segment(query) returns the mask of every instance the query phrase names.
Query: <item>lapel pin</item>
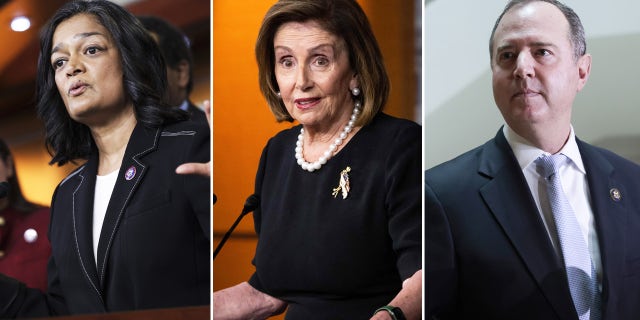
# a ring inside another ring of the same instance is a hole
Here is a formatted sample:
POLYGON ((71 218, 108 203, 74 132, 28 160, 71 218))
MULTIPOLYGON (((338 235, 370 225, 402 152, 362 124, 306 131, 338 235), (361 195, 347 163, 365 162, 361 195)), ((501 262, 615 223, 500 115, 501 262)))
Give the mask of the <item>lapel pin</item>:
POLYGON ((610 195, 611 199, 617 202, 621 200, 622 196, 620 190, 616 188, 611 188, 610 191, 610 195))
POLYGON ((136 173, 136 168, 134 166, 130 166, 125 173, 125 179, 128 181, 134 178, 136 173))
POLYGON ((339 183, 338 187, 334 188, 333 189, 332 195, 333 195, 335 199, 340 191, 342 194, 342 199, 346 199, 350 190, 349 171, 350 173, 351 169, 348 165, 345 169, 340 172, 339 183))

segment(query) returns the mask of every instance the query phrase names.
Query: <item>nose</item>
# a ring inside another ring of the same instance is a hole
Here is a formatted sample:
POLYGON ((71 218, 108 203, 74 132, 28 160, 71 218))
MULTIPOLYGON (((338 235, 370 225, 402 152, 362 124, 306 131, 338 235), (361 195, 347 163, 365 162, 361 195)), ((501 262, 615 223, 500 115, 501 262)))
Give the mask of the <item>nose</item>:
POLYGON ((305 91, 311 88, 313 84, 310 77, 310 71, 307 66, 303 65, 305 64, 300 64, 297 69, 296 72, 296 79, 295 77, 296 83, 296 89, 303 91, 305 91))
POLYGON ((65 66, 65 72, 68 77, 74 76, 83 72, 84 71, 84 67, 81 61, 78 59, 72 56, 70 56, 65 66))
POLYGON ((517 78, 531 78, 535 77, 535 70, 534 65, 535 61, 531 54, 527 52, 522 52, 518 54, 514 71, 514 76, 517 78))

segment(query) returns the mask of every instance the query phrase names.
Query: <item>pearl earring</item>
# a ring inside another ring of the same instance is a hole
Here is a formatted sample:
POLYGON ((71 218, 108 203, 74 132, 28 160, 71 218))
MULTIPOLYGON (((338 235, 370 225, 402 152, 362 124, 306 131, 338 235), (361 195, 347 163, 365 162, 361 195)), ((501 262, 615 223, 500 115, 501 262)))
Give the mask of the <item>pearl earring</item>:
POLYGON ((279 98, 281 97, 281 94, 278 90, 276 93, 279 98))
POLYGON ((352 95, 357 96, 359 96, 361 92, 360 88, 356 87, 352 89, 351 88, 352 95))

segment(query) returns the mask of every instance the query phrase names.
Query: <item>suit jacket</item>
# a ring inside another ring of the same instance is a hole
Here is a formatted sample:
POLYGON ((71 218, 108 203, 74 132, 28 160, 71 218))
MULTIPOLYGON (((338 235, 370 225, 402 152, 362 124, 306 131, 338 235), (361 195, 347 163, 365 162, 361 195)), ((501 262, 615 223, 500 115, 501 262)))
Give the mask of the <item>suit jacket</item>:
POLYGON ((93 153, 87 162, 72 173, 59 184, 53 196, 49 234, 53 254, 48 265, 48 292, 44 294, 5 277, 0 280, 0 318, 59 314, 98 313, 102 312, 208 304, 210 300, 210 212, 211 196, 209 179, 205 177, 176 175, 175 168, 185 162, 207 162, 210 158, 210 132, 207 124, 185 121, 162 128, 146 129, 139 123, 132 133, 105 216, 95 260, 92 243, 93 200, 97 168, 97 152, 93 153))
MULTIPOLYGON (((426 249, 426 319, 577 319, 561 260, 557 257, 522 172, 510 147, 500 130, 493 140, 452 160, 427 171, 425 177, 426 249)), ((602 319, 640 319, 640 190, 640 167, 612 153, 577 140, 578 145, 585 167, 602 261, 602 319), (610 194, 613 187, 623 194, 618 202, 610 194)))
POLYGON ((207 120, 205 112, 194 104, 189 100, 188 101, 188 106, 186 111, 190 114, 190 119, 193 121, 203 121, 204 123, 208 123, 207 120))

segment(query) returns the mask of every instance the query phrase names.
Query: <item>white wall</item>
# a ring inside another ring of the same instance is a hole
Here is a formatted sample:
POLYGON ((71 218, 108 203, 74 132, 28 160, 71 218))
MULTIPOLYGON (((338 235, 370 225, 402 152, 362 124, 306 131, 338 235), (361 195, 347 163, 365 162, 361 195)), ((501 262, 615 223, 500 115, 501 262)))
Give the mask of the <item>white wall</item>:
MULTIPOLYGON (((452 158, 480 144, 493 137, 503 122, 493 100, 489 64, 488 40, 494 23, 507 1, 437 0, 426 2, 423 27, 424 103, 423 118, 425 149, 425 167, 428 168, 452 158)), ((573 125, 579 138, 591 143, 602 146, 640 163, 640 67, 640 1, 622 0, 598 1, 564 0, 566 4, 573 8, 581 18, 587 37, 587 50, 593 57, 591 76, 585 88, 578 95, 574 105, 573 125)))

